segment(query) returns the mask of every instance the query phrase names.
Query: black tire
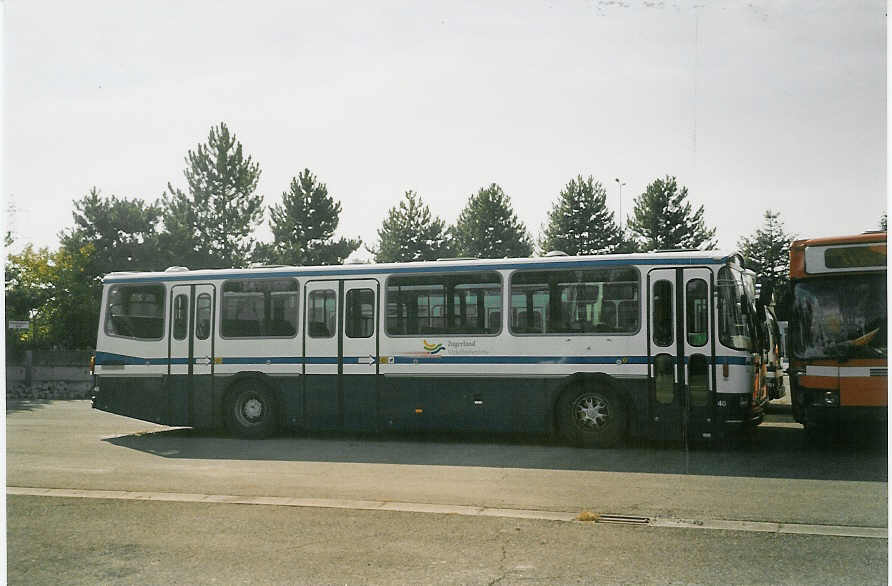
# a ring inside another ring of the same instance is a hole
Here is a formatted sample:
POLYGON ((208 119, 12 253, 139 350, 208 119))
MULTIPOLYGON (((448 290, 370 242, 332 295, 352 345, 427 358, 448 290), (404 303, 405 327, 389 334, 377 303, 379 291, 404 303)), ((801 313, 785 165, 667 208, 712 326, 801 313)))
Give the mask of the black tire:
POLYGON ((625 406, 614 391, 602 383, 591 383, 584 385, 576 385, 563 394, 558 404, 559 429, 563 438, 576 445, 584 447, 598 447, 603 448, 615 446, 625 437, 627 415, 625 406))
POLYGON ((226 428, 230 434, 238 437, 250 439, 261 439, 271 436, 277 429, 277 408, 273 394, 265 385, 257 380, 240 382, 227 396, 224 406, 224 417, 226 428))

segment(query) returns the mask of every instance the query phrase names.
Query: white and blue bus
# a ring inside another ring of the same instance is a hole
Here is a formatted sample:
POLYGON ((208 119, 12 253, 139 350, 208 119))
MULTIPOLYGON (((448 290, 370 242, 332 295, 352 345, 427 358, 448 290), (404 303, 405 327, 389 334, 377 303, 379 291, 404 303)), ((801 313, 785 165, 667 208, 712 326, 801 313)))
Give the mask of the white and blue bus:
POLYGON ((192 271, 178 266, 156 273, 111 273, 104 280, 95 365, 94 408, 169 426, 222 427, 240 437, 266 437, 280 428, 359 431, 413 430, 557 433, 579 445, 610 446, 628 435, 656 438, 713 437, 747 429, 760 422, 767 399, 758 378, 755 299, 740 255, 710 251, 480 260, 464 259, 410 263, 192 271))

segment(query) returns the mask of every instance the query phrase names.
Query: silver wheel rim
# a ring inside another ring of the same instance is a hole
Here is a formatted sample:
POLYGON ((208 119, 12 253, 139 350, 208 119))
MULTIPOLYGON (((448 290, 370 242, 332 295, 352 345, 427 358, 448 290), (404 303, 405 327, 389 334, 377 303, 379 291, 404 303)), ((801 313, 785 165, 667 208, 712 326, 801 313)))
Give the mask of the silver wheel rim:
POLYGON ((586 394, 577 398, 573 404, 573 411, 575 424, 584 430, 601 430, 609 423, 609 404, 604 398, 596 394, 586 394))
POLYGON ((246 426, 256 425, 262 418, 264 414, 264 405, 262 399, 256 395, 251 395, 244 400, 240 402, 236 411, 236 416, 240 424, 246 426))

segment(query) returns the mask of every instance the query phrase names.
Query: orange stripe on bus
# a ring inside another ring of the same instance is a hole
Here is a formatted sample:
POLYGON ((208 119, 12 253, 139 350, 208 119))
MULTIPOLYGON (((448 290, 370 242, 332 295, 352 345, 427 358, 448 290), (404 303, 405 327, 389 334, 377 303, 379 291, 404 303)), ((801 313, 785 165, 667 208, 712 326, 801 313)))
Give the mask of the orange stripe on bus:
POLYGON ((799 377, 799 384, 804 387, 814 389, 835 390, 839 388, 839 377, 835 376, 827 376, 805 375, 799 377))
POLYGON ((847 377, 840 380, 840 406, 888 406, 888 377, 847 377))

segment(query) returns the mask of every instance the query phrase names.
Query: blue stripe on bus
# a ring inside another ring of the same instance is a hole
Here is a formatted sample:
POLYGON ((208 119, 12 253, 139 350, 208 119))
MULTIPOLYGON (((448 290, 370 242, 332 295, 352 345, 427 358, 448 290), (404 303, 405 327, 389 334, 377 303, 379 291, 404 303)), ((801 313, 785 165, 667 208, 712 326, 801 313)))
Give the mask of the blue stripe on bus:
POLYGON ((394 364, 411 364, 416 363, 435 364, 439 363, 448 364, 647 364, 647 356, 628 356, 624 357, 610 356, 522 356, 456 355, 434 355, 429 357, 419 356, 398 356, 394 357, 394 364))
POLYGON ((247 273, 233 273, 229 272, 196 274, 190 273, 168 273, 140 277, 121 275, 110 275, 102 280, 106 283, 202 281, 233 279, 262 279, 280 277, 336 277, 382 275, 413 273, 477 272, 486 270, 543 269, 554 269, 571 266, 605 267, 638 265, 653 266, 661 265, 684 266, 722 265, 732 257, 726 257, 650 258, 635 257, 624 259, 569 259, 549 262, 513 263, 477 265, 446 263, 439 265, 396 267, 389 268, 380 266, 325 268, 301 271, 297 270, 285 271, 259 271, 247 273))
MULTIPOLYGON (((393 364, 507 364, 649 364, 648 356, 538 356, 448 355, 416 356, 394 355, 393 364)), ((336 356, 309 357, 287 356, 283 357, 219 357, 216 364, 320 364, 335 365, 338 361, 336 356)), ((142 358, 103 352, 96 352, 96 365, 168 365, 168 358, 142 358)), ((714 364, 747 365, 750 359, 739 356, 716 356, 714 364)), ((361 356, 344 356, 344 362, 351 364, 373 364, 376 357, 369 355, 361 356)), ((172 358, 170 364, 187 364, 187 358, 172 358)))

